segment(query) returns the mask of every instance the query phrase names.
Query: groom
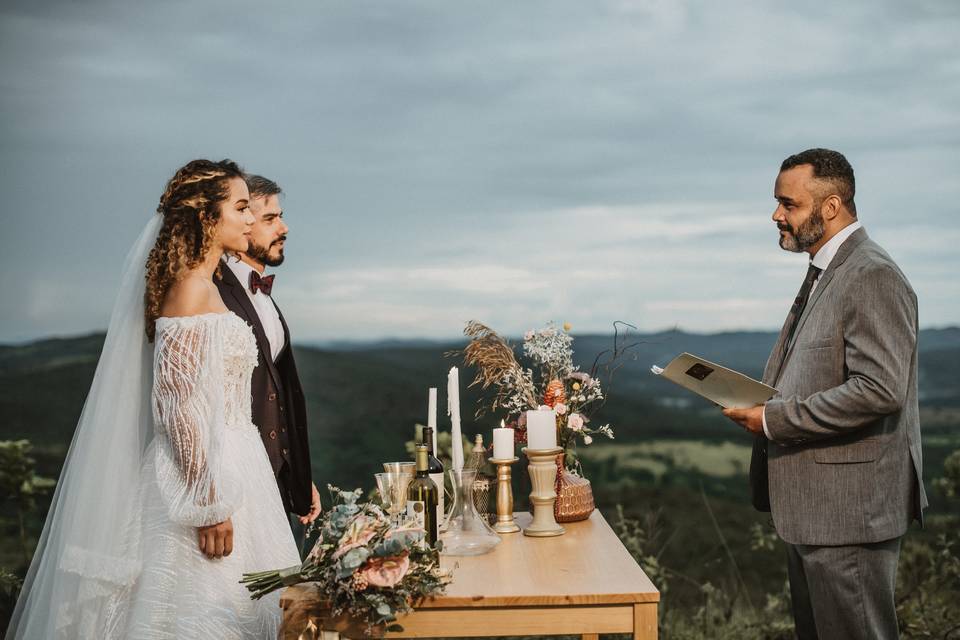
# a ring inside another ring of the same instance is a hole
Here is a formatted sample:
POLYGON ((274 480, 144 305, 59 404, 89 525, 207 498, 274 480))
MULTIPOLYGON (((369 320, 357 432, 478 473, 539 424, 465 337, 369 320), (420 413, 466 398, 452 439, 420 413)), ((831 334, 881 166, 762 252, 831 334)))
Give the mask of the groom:
POLYGON ((279 202, 280 188, 275 182, 260 176, 248 175, 246 180, 250 195, 250 208, 255 220, 250 233, 248 251, 226 258, 221 270, 222 278, 215 281, 226 306, 253 327, 258 347, 258 364, 252 375, 252 404, 253 422, 258 428, 276 477, 282 500, 287 511, 297 515, 301 524, 311 523, 320 513, 319 493, 312 481, 304 396, 297 372, 287 324, 271 296, 274 275, 263 276, 265 268, 279 266, 284 260, 284 245, 288 231, 279 202))
POLYGON ((767 364, 762 381, 776 388, 778 393, 764 405, 748 409, 727 409, 723 412, 755 436, 750 475, 755 508, 771 512, 778 535, 786 542, 793 614, 799 639, 898 638, 894 591, 901 539, 913 519, 921 520, 927 502, 922 483, 917 376, 917 298, 907 279, 890 256, 870 238, 858 220, 853 169, 841 153, 825 149, 811 149, 787 158, 782 164, 773 191, 778 204, 772 218, 780 230, 780 246, 787 251, 810 254, 807 274, 767 364))

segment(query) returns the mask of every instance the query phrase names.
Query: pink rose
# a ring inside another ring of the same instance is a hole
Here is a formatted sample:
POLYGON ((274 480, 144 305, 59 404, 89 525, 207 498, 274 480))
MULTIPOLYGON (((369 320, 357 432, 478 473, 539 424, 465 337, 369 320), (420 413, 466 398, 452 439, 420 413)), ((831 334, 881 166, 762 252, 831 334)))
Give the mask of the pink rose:
POLYGON ((568 408, 563 402, 559 402, 554 405, 553 409, 557 415, 563 415, 567 413, 568 408))
POLYGON ((584 421, 581 415, 577 413, 572 413, 568 418, 567 424, 568 428, 574 431, 578 432, 582 430, 584 426, 584 421))
POLYGON ((392 588, 400 582, 409 570, 410 562, 408 555, 404 555, 385 558, 372 558, 358 570, 371 586, 386 588, 392 588))

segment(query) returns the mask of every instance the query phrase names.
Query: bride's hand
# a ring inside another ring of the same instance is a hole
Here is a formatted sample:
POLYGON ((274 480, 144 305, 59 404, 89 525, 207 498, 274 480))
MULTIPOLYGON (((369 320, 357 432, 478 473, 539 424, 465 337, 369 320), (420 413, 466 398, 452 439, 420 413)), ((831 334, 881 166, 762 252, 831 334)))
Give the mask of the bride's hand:
POLYGON ((233 531, 232 520, 229 518, 223 522, 217 524, 204 527, 198 527, 199 548, 202 553, 206 554, 208 558, 212 559, 230 555, 233 549, 233 531))

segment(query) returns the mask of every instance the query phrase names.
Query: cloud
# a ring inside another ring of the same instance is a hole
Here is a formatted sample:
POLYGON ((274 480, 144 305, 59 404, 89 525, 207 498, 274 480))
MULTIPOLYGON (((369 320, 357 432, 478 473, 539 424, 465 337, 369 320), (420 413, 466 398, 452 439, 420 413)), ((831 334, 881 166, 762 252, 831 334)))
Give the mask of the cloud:
POLYGON ((12 2, 0 7, 0 189, 4 195, 0 297, 19 301, 0 313, 0 341, 104 327, 124 253, 155 206, 166 179, 191 156, 229 157, 280 182, 292 231, 276 294, 299 337, 335 339, 393 335, 455 335, 470 316, 493 318, 511 331, 563 316, 585 329, 605 328, 616 317, 653 329, 689 322, 698 303, 709 309, 690 328, 777 328, 803 273, 803 259, 778 250, 769 217, 775 168, 786 155, 816 145, 844 150, 858 172, 858 207, 869 232, 891 251, 918 290, 923 325, 957 323, 960 303, 947 275, 960 269, 952 228, 958 216, 960 148, 960 55, 953 43, 960 24, 956 2, 852 1, 811 10, 795 3, 750 1, 733 5, 696 0, 501 3, 417 1, 400 4, 293 2, 278 8, 245 1, 147 4, 99 0, 88 2, 12 2))

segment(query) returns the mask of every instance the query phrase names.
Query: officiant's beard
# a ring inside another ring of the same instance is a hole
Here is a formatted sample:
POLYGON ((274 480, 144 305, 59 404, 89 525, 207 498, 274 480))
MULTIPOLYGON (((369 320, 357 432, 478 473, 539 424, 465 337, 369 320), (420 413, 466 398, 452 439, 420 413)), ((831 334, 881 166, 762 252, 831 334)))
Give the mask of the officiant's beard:
POLYGON ((248 257, 266 266, 273 267, 280 266, 284 260, 283 248, 280 248, 279 254, 275 257, 270 257, 270 249, 276 244, 286 240, 285 236, 273 242, 270 246, 266 247, 260 246, 250 239, 246 253, 248 257))
POLYGON ((777 225, 780 230, 786 232, 786 235, 781 235, 779 244, 785 250, 797 253, 804 252, 822 239, 825 233, 825 227, 821 209, 821 203, 817 203, 808 218, 795 229, 787 223, 777 225))

